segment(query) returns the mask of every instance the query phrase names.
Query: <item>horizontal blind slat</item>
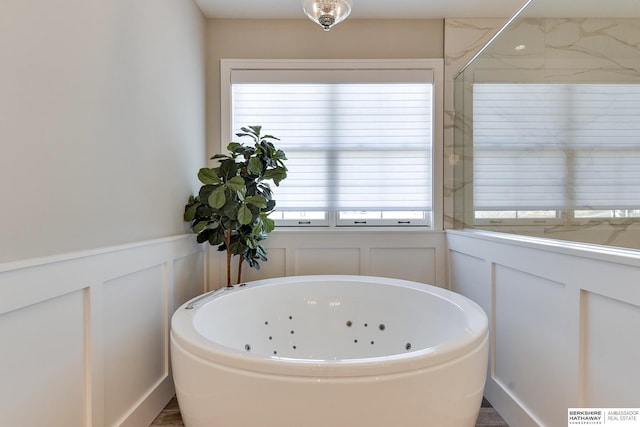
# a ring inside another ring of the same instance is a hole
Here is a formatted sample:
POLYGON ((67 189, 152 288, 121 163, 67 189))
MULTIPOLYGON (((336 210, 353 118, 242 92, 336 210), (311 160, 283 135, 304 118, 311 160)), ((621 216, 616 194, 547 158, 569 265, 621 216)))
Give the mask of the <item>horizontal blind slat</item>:
POLYGON ((489 210, 547 209, 607 209, 640 208, 640 85, 632 84, 475 84, 473 90, 474 184, 474 202, 476 209, 489 210))
POLYGON ((273 188, 278 210, 289 211, 312 210, 374 210, 378 211, 405 210, 431 210, 432 186, 431 182, 432 106, 432 83, 425 83, 424 74, 422 83, 386 83, 364 84, 327 83, 317 84, 295 83, 236 83, 232 85, 233 109, 233 128, 259 124, 267 132, 280 138, 277 144, 287 155, 288 178, 277 187, 273 188))

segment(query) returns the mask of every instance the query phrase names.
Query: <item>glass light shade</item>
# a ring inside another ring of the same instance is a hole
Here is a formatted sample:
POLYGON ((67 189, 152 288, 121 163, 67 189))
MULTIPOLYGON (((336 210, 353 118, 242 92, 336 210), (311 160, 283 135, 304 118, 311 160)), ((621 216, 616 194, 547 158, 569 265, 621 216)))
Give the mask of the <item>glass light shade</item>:
POLYGON ((313 21, 320 25, 325 31, 329 31, 333 26, 341 22, 348 17, 351 12, 352 6, 352 0, 302 0, 303 9, 306 15, 313 21))

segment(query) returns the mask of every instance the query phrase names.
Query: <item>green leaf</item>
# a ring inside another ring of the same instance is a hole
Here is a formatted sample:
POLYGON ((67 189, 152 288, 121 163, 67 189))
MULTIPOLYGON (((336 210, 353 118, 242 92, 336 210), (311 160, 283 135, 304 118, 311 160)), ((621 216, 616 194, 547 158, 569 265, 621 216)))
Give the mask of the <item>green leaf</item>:
POLYGON ((243 192, 244 189, 245 191, 245 186, 244 179, 239 176, 235 176, 226 182, 226 187, 233 191, 238 192, 243 192))
POLYGON ((219 186, 215 185, 204 185, 200 188, 199 192, 198 197, 202 204, 206 204, 209 197, 212 191, 213 191, 219 186))
POLYGON ((220 218, 223 226, 226 229, 236 230, 238 226, 237 217, 237 210, 233 212, 236 214, 232 217, 228 216, 224 216, 220 218))
POLYGON ((258 126, 258 131, 256 134, 255 127, 242 127, 241 129, 242 133, 237 133, 236 136, 241 137, 249 136, 250 137, 255 141, 253 142, 258 142, 259 138, 259 128, 258 126))
POLYGON ((249 238, 247 238, 245 244, 246 242, 246 246, 251 249, 256 249, 258 244, 258 243, 255 239, 249 238))
POLYGON ((256 254, 261 260, 266 261, 267 261, 267 257, 266 256, 268 253, 267 249, 263 246, 259 244, 256 253, 256 254))
POLYGON ((252 222, 253 216, 252 212, 250 210, 246 205, 247 204, 242 204, 244 205, 241 205, 238 211, 237 219, 240 224, 245 225, 249 224, 252 222))
POLYGON ((199 204, 196 210, 195 218, 210 219, 213 214, 213 209, 207 204, 201 204, 203 203, 199 204))
POLYGON ((255 157, 253 157, 248 161, 248 166, 249 172, 256 175, 260 175, 262 172, 262 162, 259 158, 255 157))
POLYGON ((217 174, 215 169, 211 168, 201 168, 198 173, 198 177, 200 181, 204 184, 220 184, 221 181, 217 174))
POLYGON ((221 228, 217 228, 217 229, 213 231, 209 234, 208 239, 209 243, 213 246, 222 244, 224 242, 225 238, 225 234, 223 229, 221 228))
POLYGON ((234 153, 238 155, 242 155, 245 159, 249 159, 256 151, 257 150, 253 147, 240 144, 234 149, 234 153))
POLYGON ((272 157, 276 160, 287 160, 287 158, 285 152, 279 149, 278 149, 272 157))
POLYGON ((227 202, 222 209, 221 207, 222 215, 222 220, 224 221, 228 219, 233 222, 229 223, 223 222, 224 226, 229 229, 229 228, 234 229, 236 228, 237 224, 234 224, 238 215, 238 211, 240 204, 237 203, 227 202))
POLYGON ((241 131, 248 135, 243 135, 246 136, 250 136, 254 137, 259 136, 259 135, 261 131, 261 126, 250 126, 246 127, 241 127, 241 131))
POLYGON ((223 187, 218 187, 211 193, 208 199, 208 204, 214 208, 219 209, 223 207, 226 202, 226 198, 225 193, 223 187))
POLYGON ((199 234, 200 233, 203 231, 204 231, 208 224, 208 221, 204 220, 205 221, 200 221, 193 225, 192 229, 193 233, 199 234))
POLYGON ((227 147, 227 150, 230 152, 234 152, 236 148, 237 147, 243 144, 239 143, 240 142, 230 142, 227 147))
POLYGON ((229 248, 232 254, 237 255, 242 254, 244 251, 246 247, 240 240, 236 240, 231 243, 230 248, 229 248))
POLYGON ((265 197, 258 195, 254 196, 250 196, 245 199, 245 202, 252 205, 262 209, 266 207, 267 205, 267 200, 265 197))
POLYGON ((266 207, 262 209, 264 210, 262 211, 270 212, 274 210, 276 206, 276 201, 271 199, 272 200, 269 200, 266 207))
POLYGON ((262 218, 263 228, 264 232, 268 233, 272 232, 275 228, 275 221, 265 216, 262 218))
POLYGON ((272 200, 273 196, 269 183, 265 182, 261 182, 257 187, 255 193, 263 196, 268 200, 272 200))
POLYGON ((219 168, 219 173, 223 178, 227 180, 232 178, 236 176, 238 171, 238 165, 233 158, 229 158, 221 161, 219 168))
POLYGON ((211 232, 208 230, 204 230, 204 231, 196 236, 196 239, 197 243, 203 243, 209 240, 211 232))
POLYGON ((193 203, 189 205, 185 205, 184 220, 185 221, 189 222, 195 219, 196 211, 198 207, 198 203, 193 203))
POLYGON ((275 185, 279 187, 279 183, 287 177, 287 173, 285 168, 281 167, 276 167, 278 168, 271 169, 266 171, 264 175, 265 179, 272 179, 275 185))

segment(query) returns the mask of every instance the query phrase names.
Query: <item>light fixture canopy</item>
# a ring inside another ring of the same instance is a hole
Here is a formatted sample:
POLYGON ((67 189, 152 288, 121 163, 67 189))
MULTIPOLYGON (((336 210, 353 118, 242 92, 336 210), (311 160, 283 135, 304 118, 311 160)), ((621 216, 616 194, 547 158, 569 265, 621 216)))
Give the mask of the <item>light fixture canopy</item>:
POLYGON ((346 19, 351 12, 352 6, 353 5, 352 0, 302 0, 302 4, 304 12, 310 19, 320 25, 325 31, 329 31, 332 27, 346 19))

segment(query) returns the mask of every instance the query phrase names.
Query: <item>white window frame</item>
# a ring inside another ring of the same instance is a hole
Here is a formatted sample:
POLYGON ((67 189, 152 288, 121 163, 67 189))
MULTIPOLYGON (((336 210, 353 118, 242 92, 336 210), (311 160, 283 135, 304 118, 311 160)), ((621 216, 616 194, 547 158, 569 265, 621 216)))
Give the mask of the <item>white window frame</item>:
MULTIPOLYGON (((443 224, 443 107, 444 103, 443 99, 443 59, 377 60, 285 60, 251 59, 220 59, 221 101, 220 152, 223 152, 226 145, 233 137, 232 120, 232 72, 236 70, 306 70, 341 69, 350 70, 367 69, 394 70, 392 69, 413 70, 429 69, 433 74, 433 104, 432 177, 432 220, 427 226, 432 230, 443 230, 443 224)), ((311 220, 303 224, 296 220, 278 220, 278 225, 315 226, 333 227, 340 226, 349 226, 357 228, 374 225, 388 227, 407 227, 402 224, 392 225, 386 222, 370 220, 363 224, 358 224, 353 221, 338 221, 336 212, 329 212, 326 220, 311 220)))

